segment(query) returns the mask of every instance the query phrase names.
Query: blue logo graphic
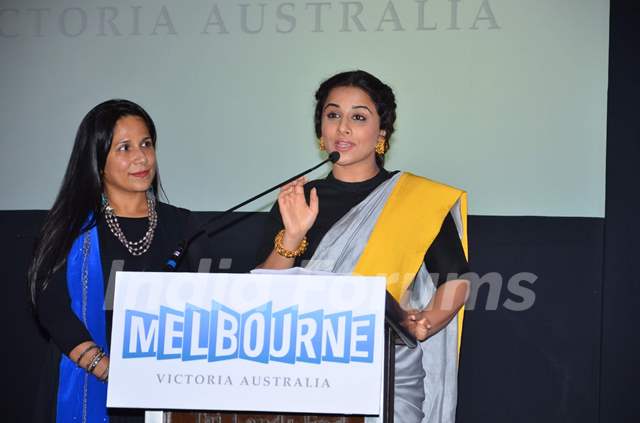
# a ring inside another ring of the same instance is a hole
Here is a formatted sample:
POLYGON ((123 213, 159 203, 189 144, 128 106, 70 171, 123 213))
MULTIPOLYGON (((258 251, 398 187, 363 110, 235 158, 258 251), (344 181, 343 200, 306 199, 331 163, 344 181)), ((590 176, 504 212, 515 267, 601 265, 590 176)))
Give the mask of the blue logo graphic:
POLYGON ((154 357, 158 360, 179 359, 183 361, 204 360, 211 362, 234 359, 241 359, 264 363, 272 361, 292 364, 298 362, 314 363, 329 362, 347 363, 352 362, 372 363, 373 359, 375 320, 374 314, 356 316, 350 311, 327 314, 320 310, 299 314, 297 305, 273 312, 271 302, 241 313, 213 300, 210 311, 187 303, 183 311, 161 306, 157 315, 133 310, 125 310, 123 359, 154 357))

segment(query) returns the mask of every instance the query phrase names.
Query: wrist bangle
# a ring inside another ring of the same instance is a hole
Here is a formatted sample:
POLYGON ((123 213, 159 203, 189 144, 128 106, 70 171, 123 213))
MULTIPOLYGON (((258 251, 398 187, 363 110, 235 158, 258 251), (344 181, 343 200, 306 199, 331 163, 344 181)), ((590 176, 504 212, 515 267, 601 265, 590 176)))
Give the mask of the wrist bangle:
POLYGON ((274 240, 274 247, 277 254, 283 257, 288 258, 293 258, 298 257, 304 253, 307 249, 308 243, 306 236, 302 239, 300 244, 297 249, 293 251, 285 249, 282 243, 285 231, 283 228, 276 236, 274 240))
POLYGON ((93 373, 93 371, 105 355, 104 351, 100 349, 100 350, 93 358, 91 363, 86 369, 87 372, 91 374, 93 373))
POLYGON ((80 367, 81 367, 81 364, 80 364, 83 357, 90 351, 94 349, 99 349, 99 348, 95 343, 90 345, 87 348, 81 352, 77 360, 76 364, 80 367))

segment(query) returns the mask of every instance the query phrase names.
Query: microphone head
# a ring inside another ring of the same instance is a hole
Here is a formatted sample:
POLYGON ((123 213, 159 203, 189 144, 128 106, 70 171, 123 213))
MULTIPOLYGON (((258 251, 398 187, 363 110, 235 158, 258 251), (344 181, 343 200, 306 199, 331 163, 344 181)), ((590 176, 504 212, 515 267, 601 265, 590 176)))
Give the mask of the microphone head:
POLYGON ((340 158, 340 153, 336 151, 334 151, 329 154, 329 159, 332 163, 336 163, 340 158))

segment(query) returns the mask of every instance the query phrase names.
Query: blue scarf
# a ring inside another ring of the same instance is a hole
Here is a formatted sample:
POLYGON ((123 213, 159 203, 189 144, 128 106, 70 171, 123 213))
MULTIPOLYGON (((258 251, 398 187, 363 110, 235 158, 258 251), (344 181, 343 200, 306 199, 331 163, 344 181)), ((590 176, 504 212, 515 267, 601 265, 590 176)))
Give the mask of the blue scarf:
MULTIPOLYGON (((87 328, 94 342, 108 354, 107 349, 104 304, 104 281, 100 255, 97 226, 83 233, 75 240, 67 257, 67 283, 73 311, 87 328)), ((77 366, 73 361, 63 354, 59 366, 59 377, 57 401, 57 422, 63 423, 72 422, 108 422, 106 403, 107 385, 77 366)))

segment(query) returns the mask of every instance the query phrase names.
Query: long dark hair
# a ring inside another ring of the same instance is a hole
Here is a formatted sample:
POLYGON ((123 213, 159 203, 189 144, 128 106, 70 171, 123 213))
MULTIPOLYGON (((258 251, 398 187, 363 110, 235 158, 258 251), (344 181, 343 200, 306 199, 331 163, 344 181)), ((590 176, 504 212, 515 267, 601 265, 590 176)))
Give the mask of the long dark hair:
MULTIPOLYGON (((314 116, 315 133, 318 138, 321 136, 321 130, 323 111, 324 106, 331 89, 338 87, 354 87, 359 88, 368 94, 375 106, 380 119, 380 129, 385 130, 385 151, 388 151, 390 147, 389 141, 394 131, 394 125, 396 118, 396 107, 395 96, 392 89, 387 85, 371 74, 362 70, 356 70, 339 73, 322 82, 315 94, 316 104, 314 116)), ((376 160, 379 166, 384 165, 384 156, 376 155, 376 160)))
MULTIPOLYGON (((152 119, 144 109, 131 101, 120 99, 112 99, 97 105, 84 117, 77 131, 75 141, 59 193, 43 224, 28 273, 28 279, 31 301, 35 306, 39 292, 46 288, 53 274, 61 268, 74 241, 77 237, 96 225, 96 218, 101 211, 102 175, 112 141, 114 128, 118 120, 126 116, 137 116, 145 122, 155 148, 156 140, 156 130, 152 119)), ((159 173, 157 172, 152 184, 154 191, 158 192, 159 173)))

